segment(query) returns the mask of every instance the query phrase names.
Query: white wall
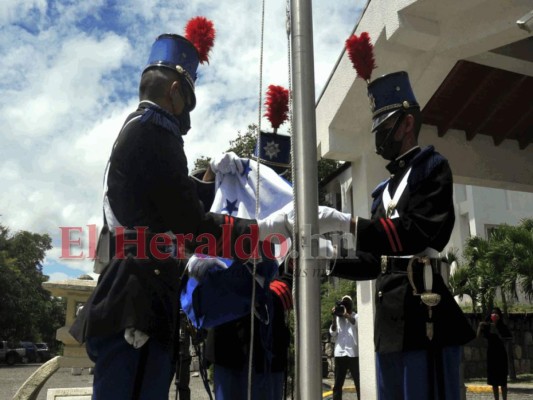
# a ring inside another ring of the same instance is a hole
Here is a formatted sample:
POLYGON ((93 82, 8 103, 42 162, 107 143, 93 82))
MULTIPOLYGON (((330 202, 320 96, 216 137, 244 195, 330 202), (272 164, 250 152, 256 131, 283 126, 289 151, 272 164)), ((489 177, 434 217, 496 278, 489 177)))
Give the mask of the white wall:
POLYGON ((533 218, 533 193, 475 186, 459 184, 454 184, 454 198, 457 222, 448 247, 454 247, 462 250, 464 242, 470 235, 482 237, 486 239, 486 228, 492 226, 496 226, 501 224, 518 225, 523 218, 533 218), (464 225, 468 222, 468 226, 464 225))

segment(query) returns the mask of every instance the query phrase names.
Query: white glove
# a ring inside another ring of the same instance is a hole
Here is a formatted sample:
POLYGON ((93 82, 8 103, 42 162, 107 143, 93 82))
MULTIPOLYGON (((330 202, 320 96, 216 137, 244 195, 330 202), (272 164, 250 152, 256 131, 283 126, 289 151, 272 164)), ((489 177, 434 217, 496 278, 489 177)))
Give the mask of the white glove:
POLYGON ((335 209, 330 207, 320 206, 319 209, 318 220, 319 218, 319 233, 323 233, 334 232, 340 231, 350 233, 351 214, 347 213, 343 213, 335 209))
MULTIPOLYGON (((340 212, 333 208, 324 206, 319 206, 318 220, 319 226, 319 234, 321 234, 340 231, 350 233, 351 214, 340 212)), ((294 222, 294 212, 291 208, 286 210, 288 223, 289 223, 291 227, 294 222)))
POLYGON ((261 220, 257 220, 257 224, 259 229, 259 240, 263 241, 273 234, 280 234, 286 238, 290 238, 291 236, 292 226, 289 222, 286 212, 282 210, 276 212, 261 220))
POLYGON ((319 238, 319 245, 317 258, 320 259, 336 259, 337 257, 337 248, 333 245, 331 240, 327 240, 323 238, 319 238))
POLYGON ((200 281, 204 278, 208 270, 212 269, 216 266, 219 266, 223 268, 227 268, 227 265, 219 259, 211 257, 200 257, 193 255, 187 264, 188 276, 200 281))
POLYGON ((145 333, 132 327, 130 327, 125 329, 124 337, 126 341, 136 349, 140 348, 148 341, 149 337, 146 333, 145 333))
POLYGON ((242 174, 244 168, 240 158, 233 152, 229 152, 218 155, 214 157, 210 164, 212 169, 215 173, 219 172, 223 174, 242 174))

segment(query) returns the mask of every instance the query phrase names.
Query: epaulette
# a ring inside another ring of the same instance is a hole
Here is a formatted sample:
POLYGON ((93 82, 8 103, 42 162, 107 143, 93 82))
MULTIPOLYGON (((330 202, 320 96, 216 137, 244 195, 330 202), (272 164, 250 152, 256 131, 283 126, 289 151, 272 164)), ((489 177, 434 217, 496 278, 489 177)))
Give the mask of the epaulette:
POLYGON ((371 211, 373 214, 376 210, 380 202, 380 196, 390 179, 389 177, 378 184, 371 194, 372 199, 373 197, 373 202, 371 207, 371 211))
POLYGON ((431 145, 426 147, 414 157, 411 164, 412 168, 408 181, 409 187, 412 190, 421 182, 425 180, 437 166, 440 165, 447 160, 439 153, 435 151, 434 147, 431 145))
POLYGON ((145 108, 141 118, 141 124, 151 123, 164 129, 167 130, 177 137, 183 142, 180 127, 180 123, 174 116, 163 109, 153 104, 152 106, 145 108))

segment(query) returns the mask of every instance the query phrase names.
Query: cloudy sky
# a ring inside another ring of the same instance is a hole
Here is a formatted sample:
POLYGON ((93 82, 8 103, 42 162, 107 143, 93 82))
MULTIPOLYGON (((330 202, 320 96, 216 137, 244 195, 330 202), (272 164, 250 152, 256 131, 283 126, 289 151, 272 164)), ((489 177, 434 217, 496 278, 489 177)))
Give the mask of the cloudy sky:
MULTIPOLYGON (((90 0, 1 0, 0 5, 0 124, 0 222, 12 231, 27 230, 52 235, 54 248, 47 254, 43 271, 54 280, 75 277, 93 270, 90 260, 61 260, 61 227, 76 226, 85 228, 81 237, 87 248, 87 224, 102 225, 102 177, 112 144, 126 116, 136 108, 138 81, 154 39, 161 33, 182 33, 190 17, 201 15, 213 20, 217 34, 209 65, 199 67, 197 85, 197 106, 192 115, 192 129, 184 139, 190 167, 199 155, 211 156, 227 148, 230 140, 258 119, 261 1, 243 0, 221 1, 217 0, 175 1, 153 0, 90 0)), ((316 94, 319 95, 342 51, 344 41, 356 25, 366 0, 314 0, 313 13, 316 94)), ((263 96, 269 83, 288 87, 287 44, 285 29, 285 0, 270 0, 266 2, 263 80, 263 96)))

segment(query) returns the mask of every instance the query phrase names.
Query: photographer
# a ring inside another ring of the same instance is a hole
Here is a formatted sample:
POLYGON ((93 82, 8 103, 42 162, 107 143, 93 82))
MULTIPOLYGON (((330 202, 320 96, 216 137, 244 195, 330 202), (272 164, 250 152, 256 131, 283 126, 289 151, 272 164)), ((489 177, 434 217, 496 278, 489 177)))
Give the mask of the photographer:
POLYGON ((342 389, 346 376, 347 371, 350 370, 356 388, 358 400, 360 400, 359 365, 358 338, 358 333, 357 322, 358 316, 353 310, 353 303, 350 296, 344 296, 336 305, 332 310, 333 320, 330 329, 330 334, 335 343, 334 355, 335 357, 335 378, 333 390, 333 400, 342 400, 342 389))

